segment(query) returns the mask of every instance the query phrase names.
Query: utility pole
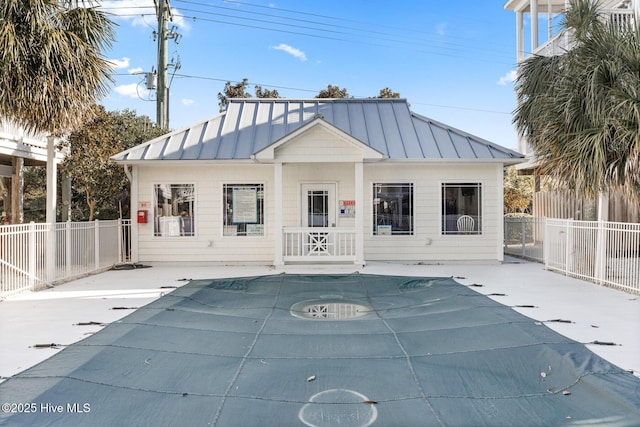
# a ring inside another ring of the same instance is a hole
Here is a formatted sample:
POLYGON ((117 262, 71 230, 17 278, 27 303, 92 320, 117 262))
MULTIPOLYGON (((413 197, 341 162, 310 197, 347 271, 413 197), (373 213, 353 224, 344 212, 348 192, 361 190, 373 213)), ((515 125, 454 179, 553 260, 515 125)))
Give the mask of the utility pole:
POLYGON ((168 67, 167 63, 168 51, 168 46, 167 44, 168 38, 169 0, 159 0, 158 5, 158 36, 157 74, 157 118, 156 122, 159 127, 163 129, 168 129, 169 125, 168 118, 168 112, 169 108, 168 101, 168 90, 167 83, 168 67))

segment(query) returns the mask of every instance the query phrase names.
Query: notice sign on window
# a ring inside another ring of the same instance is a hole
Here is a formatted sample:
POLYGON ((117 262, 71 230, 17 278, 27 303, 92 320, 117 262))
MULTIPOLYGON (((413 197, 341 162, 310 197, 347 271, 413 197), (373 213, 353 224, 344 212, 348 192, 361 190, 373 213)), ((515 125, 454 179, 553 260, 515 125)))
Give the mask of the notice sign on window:
POLYGON ((258 196, 257 188, 253 187, 254 188, 233 188, 232 217, 233 215, 232 221, 235 223, 258 223, 257 194, 258 196))

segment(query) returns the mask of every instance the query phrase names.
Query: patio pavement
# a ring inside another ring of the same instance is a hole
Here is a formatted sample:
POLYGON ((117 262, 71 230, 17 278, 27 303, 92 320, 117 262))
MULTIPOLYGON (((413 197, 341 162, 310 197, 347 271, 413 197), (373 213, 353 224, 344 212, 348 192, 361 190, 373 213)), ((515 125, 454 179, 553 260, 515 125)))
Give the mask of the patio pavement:
POLYGON ((97 275, 85 277, 47 290, 10 297, 0 302, 0 382, 47 359, 66 346, 81 340, 101 329, 103 325, 116 321, 165 294, 187 283, 189 279, 208 279, 252 276, 284 273, 315 274, 350 273, 356 271, 363 273, 402 276, 452 276, 463 285, 482 284, 473 289, 492 298, 535 320, 546 322, 547 326, 565 336, 582 343, 614 343, 615 345, 586 345, 590 350, 612 363, 640 377, 640 297, 547 271, 539 264, 508 257, 503 264, 469 264, 423 265, 373 262, 362 268, 351 266, 288 266, 277 269, 265 266, 217 266, 162 264, 150 264, 151 268, 128 270, 113 270, 97 275), (35 348, 49 344, 58 344, 57 348, 35 348), (558 319, 571 322, 552 322, 558 319))

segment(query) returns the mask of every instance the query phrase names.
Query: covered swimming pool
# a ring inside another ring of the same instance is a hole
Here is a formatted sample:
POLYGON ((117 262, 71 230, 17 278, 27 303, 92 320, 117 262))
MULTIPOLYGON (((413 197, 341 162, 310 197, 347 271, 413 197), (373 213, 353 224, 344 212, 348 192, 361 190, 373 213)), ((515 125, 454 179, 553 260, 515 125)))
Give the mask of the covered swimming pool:
POLYGON ((443 426, 640 425, 640 379, 595 355, 582 344, 554 332, 546 326, 447 277, 409 277, 357 274, 327 275, 282 274, 232 279, 195 280, 140 309, 42 363, 0 384, 2 400, 16 403, 15 411, 1 411, 0 422, 7 425, 192 425, 241 426, 388 426, 439 425, 443 426))

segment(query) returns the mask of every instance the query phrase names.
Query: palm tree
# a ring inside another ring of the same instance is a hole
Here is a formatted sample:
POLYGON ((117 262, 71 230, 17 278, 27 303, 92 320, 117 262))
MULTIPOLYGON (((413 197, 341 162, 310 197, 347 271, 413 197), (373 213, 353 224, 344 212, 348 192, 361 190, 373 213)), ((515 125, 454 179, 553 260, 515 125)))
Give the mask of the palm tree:
MULTIPOLYGON (((0 117, 21 126, 28 132, 49 134, 48 143, 49 158, 53 157, 55 134, 65 134, 79 127, 92 114, 91 106, 108 91, 111 67, 101 53, 102 49, 110 46, 114 38, 113 22, 104 14, 91 6, 90 0, 52 0, 1 0, 0 5, 0 117)), ((56 221, 56 162, 47 161, 47 222, 51 223, 56 221)), ((22 162, 18 162, 18 175, 22 175, 22 162)), ((21 199, 16 205, 22 205, 21 199)))
POLYGON ((564 23, 565 29, 572 32, 577 46, 563 54, 549 57, 533 56, 521 63, 516 83, 516 92, 519 103, 513 121, 534 150, 542 174, 551 176, 570 187, 591 197, 612 190, 621 190, 628 196, 637 198, 640 194, 640 33, 637 28, 621 28, 608 25, 598 13, 597 2, 593 0, 570 0, 564 23))
POLYGON ((68 132, 81 125, 91 111, 91 106, 101 97, 107 93, 111 67, 100 51, 109 46, 114 39, 113 23, 106 14, 84 4, 83 0, 3 0, 0 5, 0 116, 10 120, 24 127, 26 131, 57 133, 68 132))

